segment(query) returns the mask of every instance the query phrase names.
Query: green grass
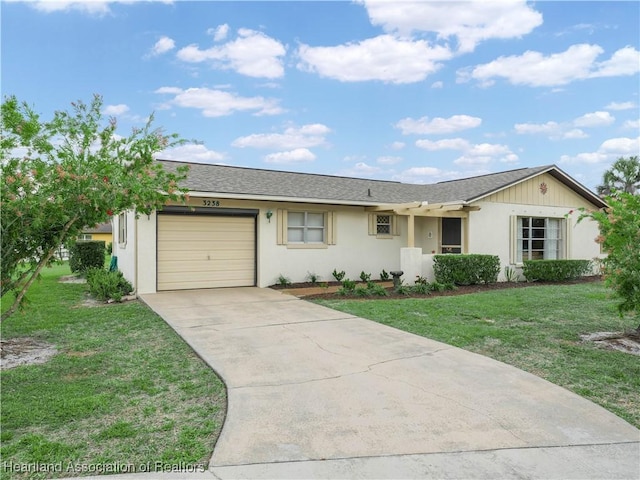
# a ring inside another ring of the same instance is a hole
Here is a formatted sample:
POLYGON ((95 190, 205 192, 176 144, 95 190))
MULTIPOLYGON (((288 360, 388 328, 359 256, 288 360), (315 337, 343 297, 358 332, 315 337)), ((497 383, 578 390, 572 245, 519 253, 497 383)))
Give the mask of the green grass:
MULTIPOLYGON (((156 463, 206 466, 223 423, 226 407, 226 391, 221 381, 157 315, 137 301, 120 304, 86 306, 86 285, 58 283, 58 276, 69 273, 67 265, 48 268, 28 294, 29 302, 25 309, 3 322, 1 329, 3 339, 26 336, 56 345, 58 353, 44 364, 15 367, 1 371, 1 449, 0 478, 49 478, 74 475, 73 471, 65 471, 70 464, 78 470, 118 464, 134 466, 156 463), (62 472, 21 472, 1 467, 7 463, 20 466, 62 464, 62 472)), ((3 298, 3 310, 10 303, 3 298)))
POLYGON ((420 299, 385 300, 322 300, 317 303, 500 360, 551 381, 599 404, 640 428, 640 357, 627 353, 602 349, 591 343, 582 343, 578 335, 604 331, 623 331, 637 326, 637 319, 621 319, 617 314, 615 301, 609 298, 609 292, 600 282, 574 285, 536 286, 455 296, 420 299))

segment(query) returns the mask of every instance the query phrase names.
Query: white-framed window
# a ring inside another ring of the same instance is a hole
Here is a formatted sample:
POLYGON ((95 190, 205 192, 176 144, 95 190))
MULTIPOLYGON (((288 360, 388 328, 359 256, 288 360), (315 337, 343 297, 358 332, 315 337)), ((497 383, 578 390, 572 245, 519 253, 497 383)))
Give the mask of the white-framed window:
POLYGON ((88 241, 92 240, 92 234, 81 234, 78 236, 78 240, 83 241, 88 241))
POLYGON ((327 248, 327 245, 336 245, 337 213, 330 211, 300 210, 295 210, 277 209, 277 245, 286 245, 290 248, 327 248))
POLYGON ((289 211, 287 218, 287 243, 320 244, 325 243, 325 215, 321 212, 297 211, 289 211))
POLYGON ((389 213, 371 213, 369 216, 369 235, 374 235, 380 238, 390 238, 399 235, 399 226, 396 215, 389 213))
POLYGON ((125 212, 119 214, 118 219, 118 244, 126 244, 127 240, 127 216, 125 212))
POLYGON ((557 259, 563 258, 564 249, 562 232, 564 228, 564 220, 559 218, 533 217, 517 217, 516 236, 516 262, 520 263, 526 260, 557 259))
POLYGON ((376 235, 392 235, 392 215, 386 214, 376 215, 376 235))

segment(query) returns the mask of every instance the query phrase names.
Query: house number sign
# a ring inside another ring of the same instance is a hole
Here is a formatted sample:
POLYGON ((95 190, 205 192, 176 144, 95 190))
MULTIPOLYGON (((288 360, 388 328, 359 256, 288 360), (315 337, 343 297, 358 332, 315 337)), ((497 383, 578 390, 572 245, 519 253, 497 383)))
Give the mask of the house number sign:
POLYGON ((220 206, 220 202, 217 200, 203 199, 202 202, 203 206, 208 207, 218 207, 220 206))

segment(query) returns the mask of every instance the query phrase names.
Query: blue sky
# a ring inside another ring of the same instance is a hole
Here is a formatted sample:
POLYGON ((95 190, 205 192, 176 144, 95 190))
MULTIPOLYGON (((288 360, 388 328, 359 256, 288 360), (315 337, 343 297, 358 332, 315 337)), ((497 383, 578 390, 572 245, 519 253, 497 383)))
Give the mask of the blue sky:
POLYGON ((639 155, 640 1, 438 2, 366 1, 213 2, 151 1, 137 2, 2 2, 2 92, 28 102, 46 117, 77 99, 88 101, 95 92, 104 96, 104 114, 116 117, 122 134, 142 125, 153 111, 156 125, 199 142, 163 153, 162 158, 272 169, 424 183, 429 183, 524 167, 555 164, 588 187, 595 188, 605 170, 620 156, 639 155))

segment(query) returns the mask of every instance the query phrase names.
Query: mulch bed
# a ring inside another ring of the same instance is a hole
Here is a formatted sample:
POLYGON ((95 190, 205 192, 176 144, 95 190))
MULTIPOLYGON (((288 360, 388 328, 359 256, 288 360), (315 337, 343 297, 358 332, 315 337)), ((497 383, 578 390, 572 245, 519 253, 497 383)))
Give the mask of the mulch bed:
MULTIPOLYGON (((597 282, 602 280, 601 276, 587 276, 579 279, 563 282, 501 282, 485 285, 484 284, 478 285, 458 286, 456 290, 447 290, 439 292, 430 292, 428 295, 411 293, 407 295, 396 293, 393 287, 386 287, 388 296, 362 297, 350 296, 342 298, 369 300, 370 299, 382 300, 387 299, 428 298, 442 296, 447 296, 462 295, 497 290, 540 286, 549 285, 566 285, 597 282)), ((269 288, 280 290, 287 290, 288 293, 307 299, 332 299, 341 298, 333 291, 336 287, 340 287, 341 282, 321 282, 314 284, 310 282, 292 284, 288 286, 274 285, 269 288), (317 293, 319 285, 326 285, 329 287, 334 287, 323 293, 317 293), (304 293, 307 289, 309 294, 304 293)), ((359 287, 365 285, 364 283, 358 283, 359 287)))

